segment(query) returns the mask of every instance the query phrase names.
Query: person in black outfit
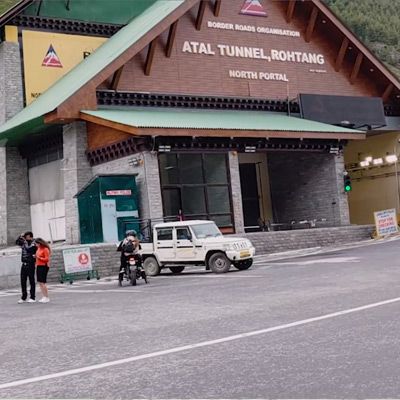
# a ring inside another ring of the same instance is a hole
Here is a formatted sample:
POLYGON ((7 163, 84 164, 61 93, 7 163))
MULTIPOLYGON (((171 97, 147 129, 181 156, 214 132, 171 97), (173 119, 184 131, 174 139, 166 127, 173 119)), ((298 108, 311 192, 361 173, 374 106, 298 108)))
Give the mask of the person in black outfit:
POLYGON ((22 250, 21 259, 22 264, 20 277, 21 281, 22 296, 18 303, 21 304, 27 302, 28 293, 27 292, 27 279, 29 279, 30 287, 30 298, 27 303, 32 303, 36 302, 35 295, 35 256, 37 249, 33 236, 33 232, 27 232, 20 236, 16 241, 16 245, 20 246, 22 250))

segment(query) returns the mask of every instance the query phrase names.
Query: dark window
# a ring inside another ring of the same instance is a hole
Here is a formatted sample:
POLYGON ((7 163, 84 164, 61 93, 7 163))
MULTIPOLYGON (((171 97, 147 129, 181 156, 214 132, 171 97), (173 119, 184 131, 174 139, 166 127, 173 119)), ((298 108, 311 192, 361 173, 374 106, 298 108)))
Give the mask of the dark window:
POLYGON ((211 184, 224 184, 228 183, 227 169, 226 156, 224 155, 216 155, 206 154, 204 157, 204 166, 206 179, 206 183, 211 184))
POLYGON ((172 240, 172 228, 160 228, 158 229, 157 230, 157 237, 158 241, 163 241, 172 240))
POLYGON ((160 154, 159 160, 161 184, 162 188, 164 213, 165 217, 177 216, 181 214, 185 220, 214 220, 221 227, 233 227, 233 217, 231 197, 231 190, 228 172, 228 162, 226 154, 169 154, 160 154))
POLYGON ((204 183, 202 167, 202 158, 200 154, 189 154, 185 155, 179 155, 179 164, 180 184, 199 184, 204 183))
POLYGON ((182 187, 182 202, 184 213, 190 215, 198 215, 207 213, 206 208, 206 202, 204 190, 203 186, 197 187, 182 187))
POLYGON ((230 213, 231 209, 230 203, 229 188, 226 186, 209 186, 207 189, 208 192, 209 210, 211 214, 217 214, 230 213))
POLYGON ((184 227, 186 228, 178 228, 176 229, 177 235, 177 239, 180 240, 185 240, 189 239, 190 235, 188 228, 184 227))
POLYGON ((163 190, 163 200, 164 212, 165 216, 177 216, 182 208, 181 204, 181 200, 180 189, 178 188, 169 188, 163 190))
POLYGON ((164 157, 160 157, 160 170, 161 180, 166 184, 179 184, 179 172, 178 167, 177 158, 175 154, 166 154, 162 156, 164 157))

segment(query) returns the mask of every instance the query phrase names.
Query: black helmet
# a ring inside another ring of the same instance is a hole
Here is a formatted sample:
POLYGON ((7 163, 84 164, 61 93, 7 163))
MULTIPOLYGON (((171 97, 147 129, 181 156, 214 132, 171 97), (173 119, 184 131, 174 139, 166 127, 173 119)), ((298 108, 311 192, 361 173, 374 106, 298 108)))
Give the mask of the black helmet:
POLYGON ((125 237, 131 236, 136 237, 137 235, 136 231, 134 230, 127 230, 125 233, 125 237))

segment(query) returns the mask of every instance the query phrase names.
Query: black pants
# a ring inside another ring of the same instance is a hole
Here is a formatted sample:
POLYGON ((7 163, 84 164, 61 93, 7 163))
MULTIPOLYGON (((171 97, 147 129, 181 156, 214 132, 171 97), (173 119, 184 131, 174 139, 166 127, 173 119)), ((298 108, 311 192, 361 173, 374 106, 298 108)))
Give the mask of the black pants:
POLYGON ((35 264, 23 263, 21 267, 21 272, 20 276, 21 278, 22 300, 26 300, 27 298, 27 280, 29 277, 30 289, 30 298, 34 300, 35 298, 35 264))

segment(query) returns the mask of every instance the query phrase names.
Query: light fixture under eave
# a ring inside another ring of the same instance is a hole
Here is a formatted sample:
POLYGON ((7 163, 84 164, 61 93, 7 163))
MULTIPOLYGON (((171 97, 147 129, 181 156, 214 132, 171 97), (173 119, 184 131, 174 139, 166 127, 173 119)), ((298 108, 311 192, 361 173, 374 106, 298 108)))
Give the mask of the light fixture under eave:
POLYGON ((366 157, 365 160, 366 162, 371 163, 373 161, 373 157, 366 157))
POLYGON ((245 152, 248 153, 255 153, 256 151, 256 146, 246 146, 245 148, 245 152))
POLYGON ((367 161, 361 161, 360 164, 361 167, 367 167, 371 164, 367 161))
POLYGON ((385 157, 387 163, 394 163, 398 161, 398 157, 395 155, 388 155, 387 157, 386 155, 386 159, 385 157))
POLYGON ((373 162, 374 165, 382 165, 383 163, 383 159, 381 158, 377 158, 379 159, 374 159, 373 162))
POLYGON ((170 152, 171 150, 171 145, 159 145, 158 151, 161 152, 170 152))

